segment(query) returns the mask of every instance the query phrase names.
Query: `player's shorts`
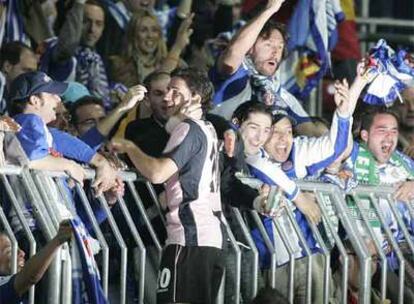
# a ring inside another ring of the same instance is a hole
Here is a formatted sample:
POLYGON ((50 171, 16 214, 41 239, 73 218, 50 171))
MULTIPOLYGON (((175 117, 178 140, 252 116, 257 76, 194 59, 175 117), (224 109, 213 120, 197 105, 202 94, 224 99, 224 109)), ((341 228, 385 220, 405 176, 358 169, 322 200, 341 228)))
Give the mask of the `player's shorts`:
POLYGON ((224 251, 220 249, 212 247, 185 247, 178 245, 168 245, 164 250, 158 275, 157 298, 157 303, 214 303, 216 299, 223 275, 225 267, 225 260, 224 251))

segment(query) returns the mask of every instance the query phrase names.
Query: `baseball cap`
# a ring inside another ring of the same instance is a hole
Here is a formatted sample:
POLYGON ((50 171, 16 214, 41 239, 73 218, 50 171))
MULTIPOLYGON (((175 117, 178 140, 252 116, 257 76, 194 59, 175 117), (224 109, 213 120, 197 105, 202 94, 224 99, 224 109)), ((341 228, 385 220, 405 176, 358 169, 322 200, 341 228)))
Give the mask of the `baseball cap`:
POLYGON ((84 85, 77 82, 71 82, 73 81, 66 83, 68 84, 67 88, 61 97, 62 97, 62 101, 65 103, 73 103, 80 99, 80 98, 91 95, 89 91, 84 85))
POLYGON ((9 94, 8 96, 9 102, 15 102, 13 101, 23 100, 35 94, 43 93, 47 93, 59 95, 63 94, 67 88, 67 84, 60 82, 54 81, 46 74, 44 72, 34 71, 35 72, 30 72, 19 75, 11 84, 9 94))
POLYGON ((278 122, 282 119, 285 118, 289 119, 292 125, 295 126, 297 122, 296 121, 293 117, 291 117, 285 109, 280 107, 273 107, 272 110, 272 124, 276 124, 278 122))

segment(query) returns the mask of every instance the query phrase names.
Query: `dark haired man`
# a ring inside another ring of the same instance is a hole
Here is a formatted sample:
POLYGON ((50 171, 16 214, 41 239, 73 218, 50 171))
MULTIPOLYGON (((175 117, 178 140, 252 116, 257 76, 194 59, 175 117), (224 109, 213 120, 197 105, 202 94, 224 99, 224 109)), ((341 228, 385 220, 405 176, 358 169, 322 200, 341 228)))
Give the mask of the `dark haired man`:
MULTIPOLYGON (((414 164, 413 160, 396 149, 399 135, 398 115, 387 107, 371 107, 362 117, 362 123, 360 133, 361 143, 355 143, 350 158, 352 160, 355 178, 359 182, 376 186, 386 184, 395 186, 394 198, 396 207, 408 228, 411 235, 414 224, 414 219, 410 217, 406 204, 411 203, 414 198, 414 164)), ((405 266, 406 268, 404 302, 413 302, 414 296, 410 287, 414 281, 414 260, 399 226, 386 201, 380 197, 378 204, 395 238, 403 252, 406 261, 405 266)), ((377 239, 388 253, 389 269, 389 277, 394 277, 399 266, 395 256, 389 248, 388 242, 381 228, 381 224, 377 218, 369 199, 361 199, 362 211, 366 214, 375 234, 377 239)), ((363 236, 368 234, 353 200, 348 200, 348 207, 355 220, 356 227, 363 236)), ((389 298, 397 303, 397 284, 387 284, 389 298)))
POLYGON ((11 82, 18 76, 23 73, 37 70, 37 59, 34 53, 31 48, 26 45, 22 43, 17 41, 13 41, 3 45, 0 51, 0 101, 1 99, 0 108, 0 114, 4 114, 6 110, 7 105, 6 104, 7 92, 9 88, 11 82))
POLYGON ((287 43, 287 37, 283 25, 277 23, 270 19, 279 9, 284 0, 269 0, 266 6, 260 13, 241 29, 218 59, 215 66, 210 73, 210 78, 214 84, 216 92, 214 98, 215 108, 211 111, 229 119, 237 106, 254 98, 269 105, 275 105, 285 108, 289 113, 299 124, 298 129, 313 134, 314 128, 302 106, 296 98, 281 87, 280 81, 276 78, 276 73, 286 51, 287 43))
MULTIPOLYGON (((168 236, 161 263, 158 282, 158 303, 213 303, 216 299, 224 268, 224 259, 223 246, 225 239, 222 229, 222 218, 220 194, 220 183, 218 163, 219 158, 217 136, 212 125, 201 118, 203 114, 199 112, 198 117, 184 120, 174 127, 162 157, 158 158, 150 157, 130 141, 117 139, 113 141, 114 148, 127 154, 138 170, 153 183, 165 183, 168 210, 167 217, 167 232, 168 236)), ((208 104, 212 89, 207 76, 193 69, 176 70, 172 75, 165 98, 170 99, 176 104, 185 107, 189 107, 193 104, 198 105, 208 104)))
POLYGON ((66 16, 66 20, 60 31, 59 37, 54 37, 49 39, 44 42, 43 50, 40 60, 40 69, 48 74, 53 78, 59 81, 75 80, 80 83, 86 86, 93 95, 103 99, 106 106, 110 107, 109 92, 109 87, 106 70, 101 56, 96 52, 95 48, 103 33, 105 22, 105 11, 100 1, 94 0, 75 0, 71 9, 66 16))

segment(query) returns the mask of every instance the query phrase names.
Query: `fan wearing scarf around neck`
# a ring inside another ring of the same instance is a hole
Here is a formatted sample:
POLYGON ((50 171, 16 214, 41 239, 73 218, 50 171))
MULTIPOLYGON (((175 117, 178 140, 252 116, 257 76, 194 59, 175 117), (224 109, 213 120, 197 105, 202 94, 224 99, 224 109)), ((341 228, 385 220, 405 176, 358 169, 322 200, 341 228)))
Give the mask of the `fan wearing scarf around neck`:
POLYGON ((267 4, 261 12, 244 26, 240 30, 218 58, 216 64, 210 71, 210 79, 215 87, 215 93, 213 100, 215 107, 211 112, 229 119, 236 108, 241 104, 251 100, 257 100, 264 103, 284 108, 298 123, 296 131, 302 134, 313 135, 320 135, 299 101, 281 86, 280 82, 276 76, 280 63, 286 54, 287 39, 285 30, 283 25, 274 21, 270 18, 279 10, 284 0, 268 0, 267 4))
POLYGON ((75 0, 72 7, 67 13, 67 18, 60 31, 58 37, 53 37, 46 40, 38 47, 37 51, 40 56, 40 64, 39 69, 58 81, 75 81, 85 85, 91 94, 104 100, 105 109, 110 109, 114 106, 114 102, 111 98, 110 94, 112 89, 116 91, 116 84, 110 86, 104 61, 101 56, 96 50, 96 45, 101 38, 104 30, 106 17, 104 8, 99 1, 93 0, 75 0))
MULTIPOLYGON (((395 188, 393 196, 396 201, 390 203, 394 203, 407 227, 413 228, 414 220, 409 215, 407 206, 414 198, 414 161, 396 149, 398 140, 399 129, 398 128, 398 116, 389 108, 383 106, 381 107, 373 107, 372 111, 368 112, 361 118, 362 124, 360 133, 361 143, 354 143, 354 147, 350 158, 352 159, 354 174, 358 183, 366 184, 380 187, 380 185, 388 184, 395 188)), ((390 267, 394 271, 398 268, 398 264, 390 247, 382 231, 381 225, 371 204, 368 198, 361 197, 362 211, 366 214, 377 239, 388 253, 388 260, 390 267)), ((383 198, 377 201, 386 221, 398 243, 405 243, 406 241, 399 226, 394 217, 388 204, 383 198)), ((360 212, 352 199, 348 196, 347 201, 350 215, 355 221, 356 226, 359 232, 363 235, 368 235, 361 218, 360 212)), ((412 257, 405 261, 412 265, 413 263, 412 257)))

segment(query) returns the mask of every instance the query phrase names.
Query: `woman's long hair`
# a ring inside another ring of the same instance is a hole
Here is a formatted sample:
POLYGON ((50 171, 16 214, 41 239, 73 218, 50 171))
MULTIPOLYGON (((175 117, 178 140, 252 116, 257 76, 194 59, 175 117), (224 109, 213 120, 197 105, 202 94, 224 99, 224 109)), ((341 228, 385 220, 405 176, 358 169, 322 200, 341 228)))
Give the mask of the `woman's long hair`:
POLYGON ((126 56, 135 60, 137 64, 150 65, 159 65, 162 61, 166 57, 168 52, 166 43, 163 38, 162 29, 158 21, 156 16, 147 10, 136 10, 133 14, 127 28, 127 41, 126 56), (159 40, 157 44, 156 50, 151 58, 151 62, 142 62, 143 54, 139 47, 139 42, 137 38, 139 29, 141 23, 145 17, 151 18, 155 21, 158 26, 159 34, 159 40))

